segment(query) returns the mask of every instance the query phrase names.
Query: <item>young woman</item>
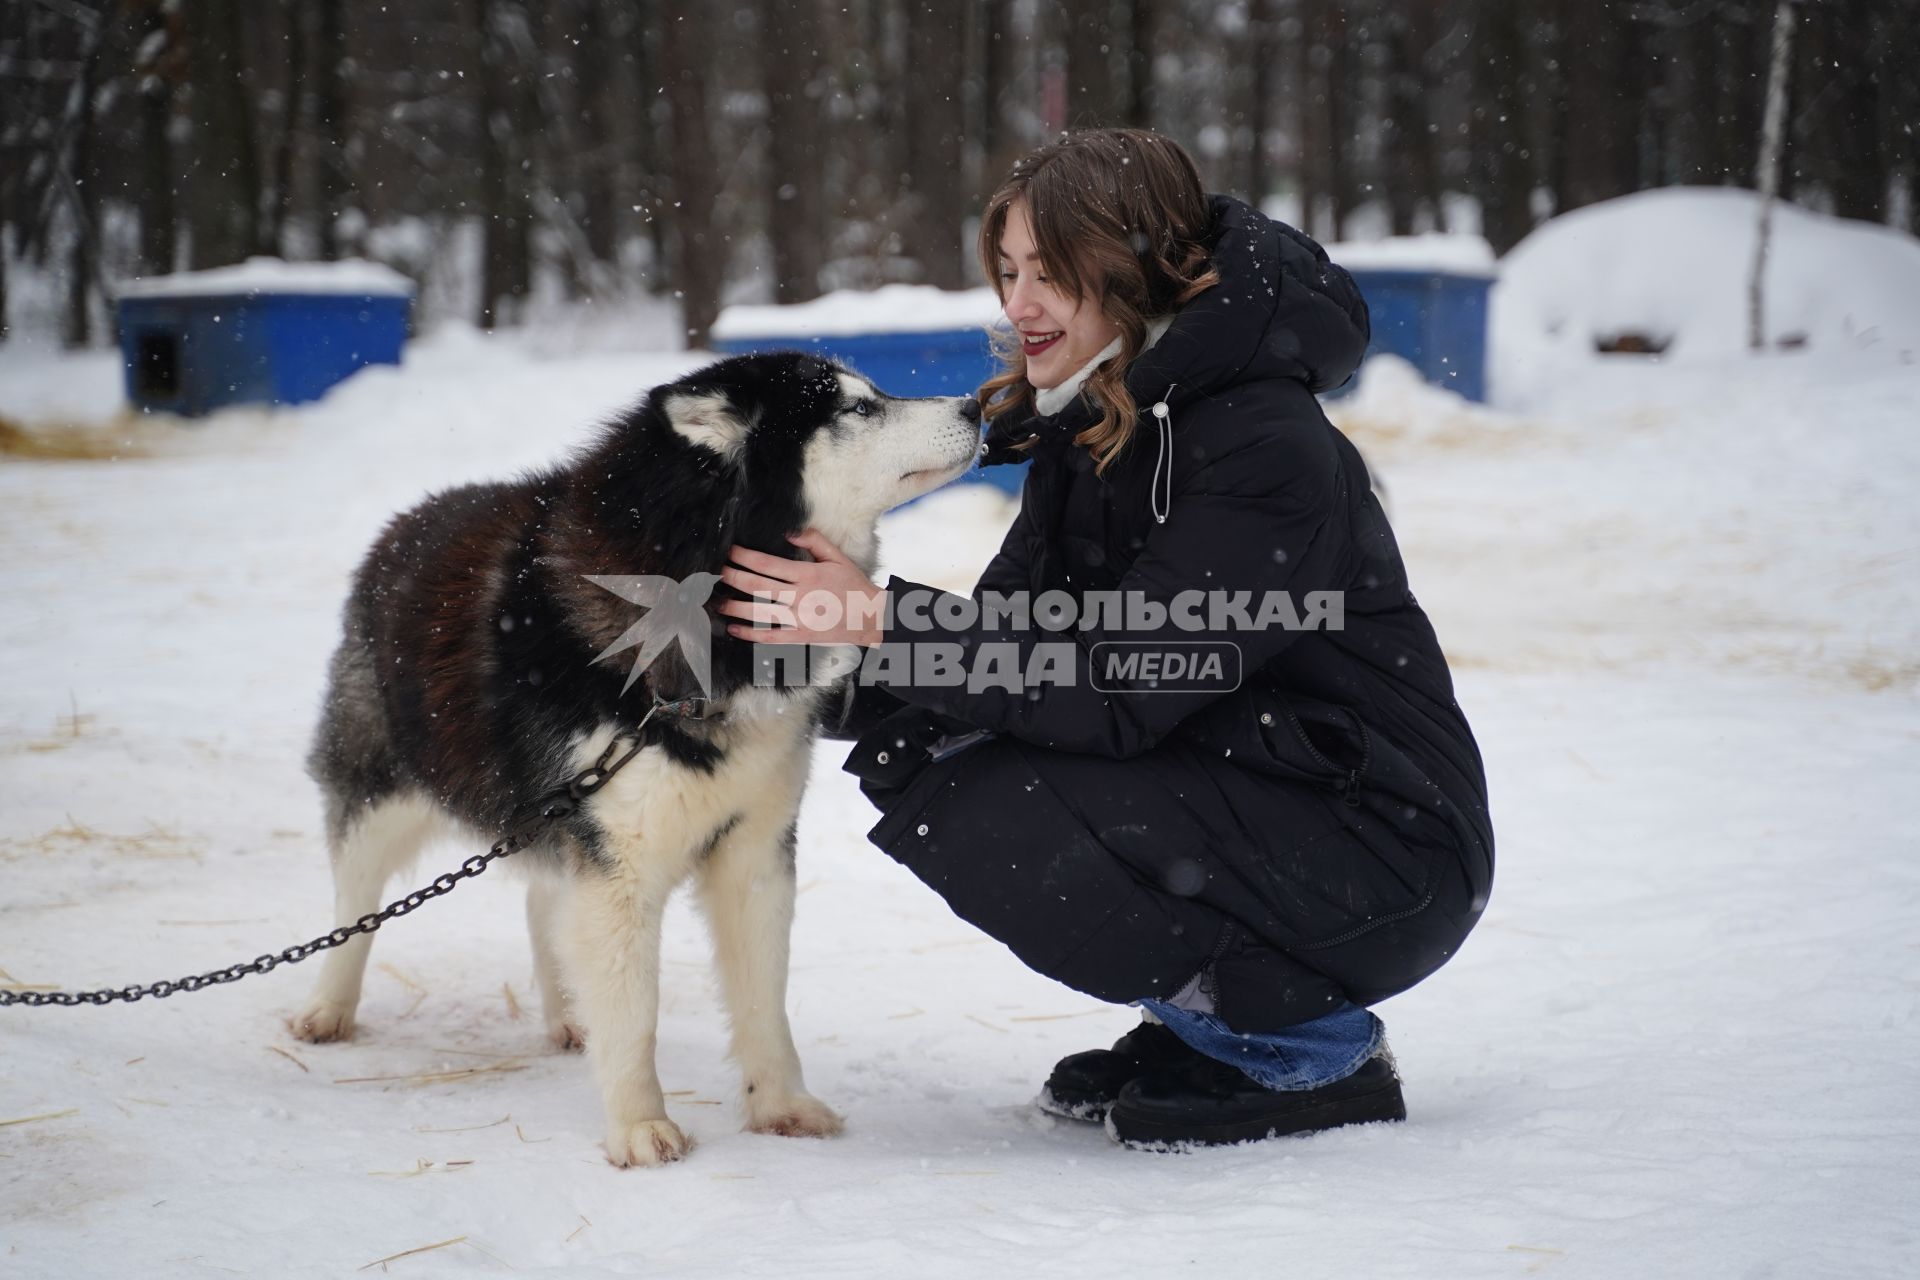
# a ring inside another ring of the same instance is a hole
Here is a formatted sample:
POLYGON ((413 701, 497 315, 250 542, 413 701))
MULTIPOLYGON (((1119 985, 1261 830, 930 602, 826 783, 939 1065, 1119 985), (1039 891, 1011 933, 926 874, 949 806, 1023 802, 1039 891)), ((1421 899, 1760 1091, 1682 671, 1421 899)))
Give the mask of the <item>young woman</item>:
POLYGON ((985 465, 1031 458, 1019 515, 973 594, 1064 592, 1082 602, 1069 628, 994 613, 894 576, 885 627, 815 626, 771 598, 784 591, 873 600, 881 591, 815 530, 795 536, 811 563, 738 549, 724 579, 755 599, 730 602, 731 633, 763 643, 939 644, 1010 670, 1042 679, 976 680, 864 680, 836 736, 859 739, 846 765, 884 814, 868 837, 1034 969, 1102 1000, 1143 1006, 1147 1019, 1110 1049, 1077 1054, 1057 1064, 1040 1098, 1051 1112, 1099 1121, 1129 1146, 1233 1142, 1405 1115, 1398 1077, 1371 1005, 1414 985, 1452 956, 1483 910, 1491 883, 1493 844, 1481 758, 1359 453, 1324 417, 1313 394, 1346 381, 1367 347, 1368 313, 1352 281, 1310 238, 1227 196, 1206 196, 1187 152, 1151 132, 1076 132, 1019 160, 985 209, 978 250, 1015 334, 1004 372, 984 385, 985 465), (1220 652, 1233 668, 1201 681, 1167 680, 1171 665, 1114 665, 1127 645, 1145 652, 1220 652), (1120 611, 1091 603, 1089 594, 1118 592, 1120 611))

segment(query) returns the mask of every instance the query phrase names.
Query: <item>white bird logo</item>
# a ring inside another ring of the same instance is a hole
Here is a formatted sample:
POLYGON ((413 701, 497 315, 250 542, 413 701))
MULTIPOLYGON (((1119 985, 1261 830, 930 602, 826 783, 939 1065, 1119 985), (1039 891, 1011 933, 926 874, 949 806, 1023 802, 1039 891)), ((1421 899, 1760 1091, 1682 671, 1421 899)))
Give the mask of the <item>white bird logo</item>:
POLYGON ((649 611, 592 660, 598 662, 637 645, 638 655, 622 689, 624 694, 669 644, 677 641, 703 696, 710 696, 711 656, 710 649, 711 631, 704 605, 721 576, 699 571, 682 580, 658 575, 585 575, 587 580, 649 611))

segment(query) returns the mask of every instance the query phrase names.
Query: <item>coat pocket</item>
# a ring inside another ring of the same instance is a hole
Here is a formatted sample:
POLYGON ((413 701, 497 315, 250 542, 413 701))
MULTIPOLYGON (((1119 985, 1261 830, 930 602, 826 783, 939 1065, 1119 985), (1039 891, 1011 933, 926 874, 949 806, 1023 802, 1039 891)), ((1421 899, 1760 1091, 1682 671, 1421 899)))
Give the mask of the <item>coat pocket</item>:
POLYGON ((1373 760, 1373 739, 1357 712, 1346 706, 1321 701, 1291 699, 1264 689, 1261 695, 1279 704, 1276 709, 1263 709, 1260 713, 1261 732, 1277 756, 1299 749, 1328 782, 1335 786, 1348 806, 1357 806, 1373 760))
POLYGON ((1182 735, 1199 750, 1220 756, 1243 768, 1289 780, 1314 783, 1339 790, 1350 803, 1358 803, 1358 790, 1365 782, 1374 760, 1371 734, 1352 708, 1317 700, 1290 697, 1268 686, 1252 685, 1201 710, 1182 724, 1182 735))

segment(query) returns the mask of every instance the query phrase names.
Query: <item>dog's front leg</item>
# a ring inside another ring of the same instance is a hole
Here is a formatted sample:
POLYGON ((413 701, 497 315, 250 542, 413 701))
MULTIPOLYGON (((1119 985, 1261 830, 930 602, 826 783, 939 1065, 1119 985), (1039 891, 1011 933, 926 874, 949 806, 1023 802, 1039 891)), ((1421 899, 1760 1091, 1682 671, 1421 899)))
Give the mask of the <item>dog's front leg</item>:
POLYGON ((700 892, 714 939, 717 965, 730 1018, 732 1048, 743 1075, 749 1130, 790 1136, 830 1136, 842 1132, 844 1120, 806 1090, 785 1007, 790 938, 795 896, 792 809, 779 808, 750 817, 721 839, 701 865, 700 892))
POLYGON ((576 872, 566 898, 561 952, 574 1007, 585 1023, 588 1054, 602 1091, 607 1125, 606 1152, 617 1166, 654 1165, 681 1159, 693 1144, 667 1116, 655 1062, 657 1031, 662 916, 671 885, 654 885, 631 873, 586 868, 576 872))
POLYGON ((555 1048, 565 1051, 578 1051, 584 1047, 585 1034, 572 1011, 563 981, 562 964, 557 947, 557 935, 560 929, 559 912, 564 887, 543 877, 536 877, 528 888, 527 913, 536 985, 539 991, 548 1038, 555 1048))

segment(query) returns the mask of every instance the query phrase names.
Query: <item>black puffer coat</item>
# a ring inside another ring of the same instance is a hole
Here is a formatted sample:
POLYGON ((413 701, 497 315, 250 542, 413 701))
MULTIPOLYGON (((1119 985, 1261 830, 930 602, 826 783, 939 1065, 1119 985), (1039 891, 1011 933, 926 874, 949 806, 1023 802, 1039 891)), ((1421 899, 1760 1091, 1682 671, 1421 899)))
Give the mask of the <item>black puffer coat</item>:
MULTIPOLYGON (((1101 478, 1073 436, 1094 418, 1084 397, 1055 415, 993 424, 985 462, 1017 460, 1010 443, 1037 435, 1019 515, 975 591, 1122 591, 1166 604, 1184 590, 1345 594, 1343 630, 996 631, 981 625, 929 633, 891 627, 886 642, 1016 643, 1075 642, 1075 680, 1022 691, 897 683, 863 687, 833 736, 861 738, 845 765, 885 814, 869 837, 1040 972, 1117 1003, 1175 991, 1210 964, 1220 1014, 1240 1030, 1273 1029, 1315 1016, 1342 995, 1367 1004, 1413 985, 1450 956, 1483 910, 1491 883, 1493 842, 1482 763, 1432 628, 1409 588, 1400 553, 1357 450, 1324 416, 1313 394, 1347 379, 1367 346, 1367 309, 1351 279, 1309 238, 1226 196, 1212 197, 1212 261, 1223 282, 1188 304, 1127 375, 1143 415, 1130 445, 1101 478), (1098 690, 1089 665, 1096 643, 1230 641, 1242 651, 1245 677, 1234 691, 1098 690), (973 727, 993 735, 937 762, 926 749, 973 727)), ((887 584, 896 601, 921 585, 896 577, 887 584)))

